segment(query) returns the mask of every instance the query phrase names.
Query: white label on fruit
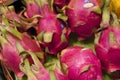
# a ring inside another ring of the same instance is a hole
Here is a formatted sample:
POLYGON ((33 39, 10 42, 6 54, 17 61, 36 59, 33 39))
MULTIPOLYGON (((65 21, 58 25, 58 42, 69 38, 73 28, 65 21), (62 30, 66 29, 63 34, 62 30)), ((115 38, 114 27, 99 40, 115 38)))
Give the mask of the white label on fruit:
POLYGON ((85 8, 90 8, 94 6, 94 4, 92 3, 87 3, 82 6, 85 8))

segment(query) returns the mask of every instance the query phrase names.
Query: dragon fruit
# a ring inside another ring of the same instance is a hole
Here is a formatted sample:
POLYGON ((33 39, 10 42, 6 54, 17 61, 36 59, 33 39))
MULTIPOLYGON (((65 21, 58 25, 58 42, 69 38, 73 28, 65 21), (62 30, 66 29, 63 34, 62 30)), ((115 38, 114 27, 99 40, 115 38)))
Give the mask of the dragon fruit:
POLYGON ((69 36, 68 38, 70 31, 67 30, 69 29, 63 28, 62 29, 63 24, 62 26, 62 22, 61 24, 56 18, 55 15, 51 15, 53 16, 49 15, 51 16, 44 18, 40 20, 38 30, 38 35, 41 35, 42 36, 41 45, 44 47, 48 48, 50 53, 53 54, 55 54, 64 48, 68 45, 68 40, 69 36), (50 23, 52 24, 49 24, 50 23))
POLYGON ((15 45, 13 45, 8 42, 6 41, 8 40, 6 40, 0 36, 1 41, 2 43, 1 42, 2 48, 2 52, 1 50, 2 56, 1 54, 3 62, 7 65, 5 66, 7 66, 16 74, 18 78, 21 78, 23 75, 24 74, 19 68, 20 61, 21 57, 20 58, 19 53, 16 48, 15 45), (3 41, 2 42, 2 40, 3 40, 3 41))
POLYGON ((36 0, 24 0, 26 3, 26 12, 28 17, 30 18, 36 15, 39 15, 40 13, 40 8, 36 2, 34 1, 36 0))
POLYGON ((109 27, 100 33, 98 34, 96 34, 95 47, 95 48, 97 55, 101 61, 103 69, 107 72, 109 73, 114 72, 118 70, 120 70, 120 65, 119 61, 120 55, 119 57, 120 53, 120 47, 119 49, 120 42, 120 38, 119 33, 120 35, 120 30, 119 26, 114 25, 110 25, 109 27))
MULTIPOLYGON (((40 15, 36 13, 36 16, 34 13, 34 16, 30 17, 30 15, 26 15, 26 12, 24 8, 22 8, 24 9, 20 11, 22 12, 16 13, 14 7, 15 6, 10 6, 7 8, 8 7, 3 7, 1 8, 2 10, 3 15, 4 13, 3 17, 4 15, 3 19, 4 17, 3 22, 3 23, 7 25, 12 27, 16 27, 19 31, 20 32, 22 33, 27 31, 29 29, 34 26, 38 23, 38 19, 36 19, 42 17, 40 15), (7 24, 5 20, 9 20, 7 22, 7 24)), ((34 28, 36 28, 35 26, 34 28)))
MULTIPOLYGON (((34 63, 31 64, 27 58, 28 57, 24 57, 23 61, 20 66, 21 70, 24 72, 28 79, 29 80, 50 80, 50 78, 49 71, 45 69, 41 62, 40 62, 38 58, 34 53, 28 51, 24 53, 27 55, 30 55, 34 63)), ((22 55, 24 55, 23 53, 22 55)))
MULTIPOLYGON (((21 64, 21 60, 20 53, 21 49, 23 48, 25 51, 30 51, 34 53, 36 53, 36 55, 39 55, 40 60, 43 61, 44 55, 44 54, 41 49, 38 43, 26 34, 24 33, 22 34, 10 27, 2 28, 5 26, 0 26, 0 30, 2 31, 4 32, 2 32, 4 36, 0 36, 1 40, 2 40, 1 43, 2 46, 1 51, 3 59, 3 62, 14 72, 15 72, 16 75, 20 78, 21 78, 23 74, 20 70, 19 67, 20 62, 21 64), (20 44, 22 47, 22 48, 20 48, 20 44)), ((32 63, 31 58, 29 58, 29 59, 32 63)))
POLYGON ((62 50, 60 58, 61 63, 63 67, 63 69, 66 75, 68 76, 69 80, 102 80, 101 69, 101 65, 99 60, 94 54, 90 48, 85 48, 77 46, 71 46, 73 47, 69 47, 63 50, 62 50))
POLYGON ((97 29, 99 28, 101 20, 101 13, 100 4, 95 0, 71 0, 68 5, 68 7, 65 12, 68 17, 68 22, 70 27, 72 31, 73 32, 77 34, 79 39, 79 40, 83 40, 93 35, 96 30, 97 29))
POLYGON ((6 7, 2 7, 2 11, 4 15, 8 20, 13 21, 13 20, 20 23, 20 21, 18 17, 18 16, 15 11, 14 6, 9 6, 8 8, 6 7))
POLYGON ((44 8, 44 10, 42 9, 41 15, 43 16, 39 21, 38 29, 37 32, 38 36, 37 36, 40 43, 43 48, 45 48, 46 51, 51 54, 56 54, 68 45, 68 42, 70 31, 71 30, 64 26, 64 24, 62 23, 63 22, 57 19, 57 15, 50 9, 48 3, 44 3, 46 4, 42 4, 42 8, 44 8))
POLYGON ((60 8, 64 7, 66 5, 71 1, 69 0, 54 0, 54 4, 60 8))
POLYGON ((3 28, 9 33, 7 34, 5 34, 7 38, 7 40, 8 38, 10 43, 11 41, 11 44, 15 45, 18 41, 19 43, 20 44, 21 44, 24 49, 27 50, 37 53, 37 52, 41 52, 42 51, 41 48, 36 40, 33 39, 25 33, 21 33, 14 29, 9 27, 5 27, 7 28, 3 28))

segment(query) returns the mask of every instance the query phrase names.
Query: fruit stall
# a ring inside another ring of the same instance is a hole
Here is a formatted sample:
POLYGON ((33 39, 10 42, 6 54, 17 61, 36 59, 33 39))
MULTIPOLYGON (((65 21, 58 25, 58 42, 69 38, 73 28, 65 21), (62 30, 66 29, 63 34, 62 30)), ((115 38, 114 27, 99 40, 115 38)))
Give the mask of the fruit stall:
POLYGON ((0 80, 120 80, 120 0, 0 0, 0 80))

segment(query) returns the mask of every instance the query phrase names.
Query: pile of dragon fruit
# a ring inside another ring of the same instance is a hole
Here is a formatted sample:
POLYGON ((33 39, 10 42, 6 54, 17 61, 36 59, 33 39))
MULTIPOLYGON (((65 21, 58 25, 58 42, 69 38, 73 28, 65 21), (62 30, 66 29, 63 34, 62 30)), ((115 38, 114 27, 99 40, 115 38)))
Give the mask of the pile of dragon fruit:
POLYGON ((2 80, 120 80, 120 19, 120 13, 118 3, 120 4, 120 0, 0 0, 0 59, 1 69, 4 79, 2 80))

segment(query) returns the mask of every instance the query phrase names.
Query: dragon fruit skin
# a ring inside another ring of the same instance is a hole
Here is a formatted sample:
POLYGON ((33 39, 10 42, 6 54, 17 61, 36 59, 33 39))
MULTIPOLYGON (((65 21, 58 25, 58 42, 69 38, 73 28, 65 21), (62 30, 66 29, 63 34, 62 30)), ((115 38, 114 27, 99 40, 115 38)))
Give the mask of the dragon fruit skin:
POLYGON ((17 22, 20 22, 20 20, 18 16, 15 11, 14 6, 9 6, 8 9, 9 7, 9 12, 6 7, 2 9, 4 13, 4 14, 7 19, 12 21, 13 19, 17 22))
POLYGON ((54 4, 56 5, 60 8, 64 7, 66 5, 71 1, 69 0, 54 0, 54 4))
POLYGON ((39 65, 38 73, 34 71, 33 70, 33 74, 37 77, 38 80, 50 80, 50 76, 48 71, 43 67, 40 67, 39 65))
MULTIPOLYGON (((32 74, 33 73, 37 79, 38 80, 50 80, 50 78, 49 71, 45 69, 43 65, 42 65, 40 61, 39 64, 35 64, 34 66, 34 63, 32 67, 31 65, 32 74)), ((37 60, 36 62, 38 63, 37 60)), ((34 61, 34 60, 33 59, 33 61, 34 61)))
MULTIPOLYGON (((21 69, 25 74, 28 78, 28 80, 50 80, 49 70, 48 72, 47 68, 46 70, 43 65, 36 55, 33 53, 28 51, 27 55, 28 57, 28 55, 32 57, 31 58, 33 61, 33 63, 30 63, 27 57, 24 58, 22 64, 23 64, 25 65, 21 65, 21 69)), ((24 55, 24 54, 23 53, 23 55, 24 55)))
MULTIPOLYGON (((16 44, 18 41, 20 45, 21 43, 21 47, 22 46, 24 50, 34 52, 32 53, 37 53, 41 55, 40 59, 43 63, 44 59, 44 53, 41 48, 39 44, 36 40, 33 39, 25 33, 22 33, 22 37, 23 38, 19 39, 16 37, 12 35, 9 35, 8 37, 11 41, 13 45, 17 45, 16 44)), ((33 62, 31 58, 28 59, 32 62, 31 63, 33 62)))
POLYGON ((66 14, 68 17, 68 22, 70 27, 72 31, 73 32, 77 34, 79 39, 79 40, 83 40, 93 35, 96 29, 99 28, 101 20, 101 14, 99 12, 100 10, 99 3, 98 4, 96 0, 71 0, 69 4, 68 3, 68 8, 66 10, 66 14), (95 13, 95 10, 99 10, 98 11, 97 13, 97 11, 95 13), (89 6, 90 5, 92 6, 89 6))
POLYGON ((30 18, 36 15, 39 15, 40 13, 40 8, 37 3, 33 0, 26 0, 26 8, 27 16, 30 18))
POLYGON ((25 49, 26 50, 31 50, 33 52, 42 52, 42 50, 40 46, 37 41, 32 39, 27 35, 23 35, 23 39, 21 40, 21 44, 23 44, 23 46, 25 49))
MULTIPOLYGON (((21 50, 18 50, 19 46, 18 48, 17 43, 19 43, 25 51, 30 51, 34 53, 38 53, 38 54, 42 55, 40 59, 42 61, 44 57, 44 53, 39 45, 36 40, 31 39, 31 37, 29 37, 26 33, 22 33, 21 35, 21 39, 18 38, 18 35, 17 37, 11 33, 10 33, 6 35, 7 41, 8 41, 6 45, 5 43, 2 48, 2 55, 4 60, 2 61, 6 63, 7 67, 9 67, 14 73, 15 71, 15 73, 19 79, 20 78, 23 76, 23 72, 20 70, 19 66, 21 62, 21 58, 23 57, 20 57, 20 53, 19 51, 21 50)), ((30 62, 33 63, 32 59, 28 56, 30 62)))
POLYGON ((62 65, 66 65, 67 72, 65 73, 67 74, 69 79, 72 80, 102 80, 101 69, 101 65, 99 60, 94 54, 91 49, 87 48, 83 48, 78 46, 71 46, 73 47, 69 47, 65 49, 61 52, 61 56, 60 58, 62 65))
POLYGON ((15 36, 11 34, 10 35, 8 34, 7 38, 9 38, 9 43, 10 41, 13 45, 17 45, 16 44, 18 41, 26 51, 27 50, 37 53, 35 52, 42 52, 42 50, 40 46, 37 41, 33 39, 25 33, 22 33, 21 37, 22 35, 22 38, 20 39, 15 36))
POLYGON ((64 74, 60 71, 57 69, 55 69, 54 72, 56 76, 56 79, 59 80, 69 80, 68 76, 64 74))
POLYGON ((19 69, 19 66, 21 58, 19 55, 19 53, 16 48, 15 45, 13 45, 7 42, 7 43, 2 44, 5 46, 2 46, 2 49, 1 54, 2 52, 3 61, 6 65, 8 67, 16 74, 18 78, 21 78, 22 77, 24 73, 19 69))
POLYGON ((49 50, 50 54, 55 54, 62 50, 64 48, 68 45, 68 42, 70 31, 71 33, 70 29, 66 28, 65 27, 63 23, 59 20, 57 19, 57 15, 53 12, 49 10, 48 5, 46 5, 43 7, 47 9, 45 9, 46 11, 45 12, 47 13, 43 14, 43 19, 42 17, 39 21, 39 24, 37 32, 38 35, 42 33, 43 32, 44 33, 43 36, 44 38, 44 34, 49 34, 47 35, 52 34, 52 40, 48 42, 45 42, 43 39, 41 43, 44 48, 46 48, 46 46, 49 50), (61 36, 63 35, 66 40, 67 41, 61 41, 61 36))
POLYGON ((111 26, 110 27, 103 31, 99 37, 98 42, 96 42, 95 47, 95 48, 97 55, 101 61, 102 65, 104 70, 109 73, 109 72, 113 72, 119 70, 120 70, 120 65, 119 61, 120 55, 119 57, 120 53, 120 47, 119 49, 120 40, 120 35, 119 37, 120 32, 120 28, 111 26))

